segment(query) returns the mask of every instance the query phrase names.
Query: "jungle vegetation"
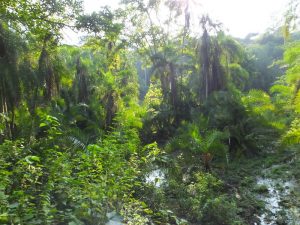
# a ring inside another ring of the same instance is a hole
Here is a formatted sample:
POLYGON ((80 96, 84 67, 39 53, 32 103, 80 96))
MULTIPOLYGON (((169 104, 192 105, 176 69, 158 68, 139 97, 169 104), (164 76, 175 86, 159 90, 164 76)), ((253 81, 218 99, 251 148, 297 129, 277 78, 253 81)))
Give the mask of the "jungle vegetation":
MULTIPOLYGON (((108 223, 112 212, 118 215, 123 224, 209 224, 213 225, 254 224, 264 209, 264 204, 256 198, 254 192, 264 192, 265 188, 255 186, 255 173, 278 163, 291 172, 291 176, 295 181, 295 188, 299 187, 300 172, 300 41, 297 24, 297 1, 292 1, 283 18, 283 25, 260 35, 250 35, 243 39, 234 38, 224 32, 222 26, 207 15, 203 15, 194 25, 190 15, 191 1, 163 0, 123 0, 120 9, 103 8, 98 12, 85 15, 81 0, 1 0, 0 5, 0 224, 16 224, 99 225, 108 223), (87 34, 79 45, 63 44, 63 33, 68 29, 87 34), (163 176, 153 176, 153 171, 159 171, 163 176), (159 11, 160 6, 165 8, 163 17, 159 11)), ((295 192, 290 198, 300 198, 295 192)), ((292 224, 282 218, 284 224, 292 224)), ((290 203, 299 208, 299 203, 290 203)), ((280 177, 285 175, 276 170, 280 177)))

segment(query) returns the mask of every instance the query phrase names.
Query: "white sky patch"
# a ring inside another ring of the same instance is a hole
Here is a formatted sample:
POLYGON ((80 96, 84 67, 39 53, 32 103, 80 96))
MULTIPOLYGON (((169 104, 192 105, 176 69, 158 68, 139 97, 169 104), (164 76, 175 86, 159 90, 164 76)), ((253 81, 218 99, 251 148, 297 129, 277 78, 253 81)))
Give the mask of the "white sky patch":
MULTIPOLYGON (((119 7, 119 0, 83 0, 83 2, 84 12, 88 14, 92 14, 91 13, 100 11, 102 7, 107 6, 112 7, 110 8, 114 9, 119 7)), ((63 44, 76 45, 80 45, 81 40, 82 39, 80 38, 87 34, 83 32, 76 32, 68 28, 63 30, 63 38, 64 38, 62 42, 63 44)))
MULTIPOLYGON (((205 13, 209 14, 212 19, 223 23, 223 28, 228 31, 229 34, 235 37, 243 38, 250 33, 262 33, 271 27, 277 26, 283 17, 283 14, 290 0, 189 0, 191 5, 199 5, 200 7, 193 11, 194 17, 205 13)), ((84 8, 86 13, 91 13, 94 11, 99 11, 103 6, 107 5, 113 8, 118 8, 120 0, 84 0, 84 8)), ((73 44, 78 43, 78 35, 76 33, 69 31, 65 31, 64 33, 65 38, 64 43, 73 44)), ((187 0, 180 0, 185 1, 187 0)))
POLYGON ((107 5, 113 8, 117 8, 119 5, 120 0, 83 0, 84 4, 84 8, 86 13, 90 13, 96 11, 96 12, 100 10, 101 8, 102 7, 107 5))
POLYGON ((250 33, 262 33, 268 28, 278 25, 279 21, 282 20, 283 14, 289 1, 290 0, 199 0, 202 5, 208 12, 211 17, 218 20, 224 24, 224 28, 227 28, 232 36, 243 38, 250 33))

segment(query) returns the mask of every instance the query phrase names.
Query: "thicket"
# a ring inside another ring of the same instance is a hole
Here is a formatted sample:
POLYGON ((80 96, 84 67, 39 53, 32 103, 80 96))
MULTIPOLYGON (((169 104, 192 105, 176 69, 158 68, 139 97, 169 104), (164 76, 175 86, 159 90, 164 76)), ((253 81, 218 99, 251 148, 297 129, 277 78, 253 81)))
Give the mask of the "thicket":
MULTIPOLYGON (((124 0, 126 10, 112 10, 106 7, 96 14, 84 15, 80 1, 3 1, 0 5, 0 224, 105 224, 112 210, 118 212, 126 224, 247 224, 238 205, 238 199, 228 183, 222 179, 231 163, 241 158, 259 156, 281 148, 297 149, 300 143, 300 92, 299 61, 300 45, 298 40, 278 37, 278 32, 266 34, 253 43, 247 38, 240 42, 224 33, 219 25, 207 16, 202 17, 195 36, 191 30, 190 6, 180 1, 166 1, 163 6, 169 13, 162 25, 158 22, 160 1, 124 0), (73 29, 88 32, 81 46, 61 45, 63 29, 73 29), (153 170, 159 170, 165 176, 156 178, 151 183, 147 179, 153 170), (176 20, 180 20, 182 24, 176 27, 176 20)), ((286 31, 296 18, 286 16, 286 31)))

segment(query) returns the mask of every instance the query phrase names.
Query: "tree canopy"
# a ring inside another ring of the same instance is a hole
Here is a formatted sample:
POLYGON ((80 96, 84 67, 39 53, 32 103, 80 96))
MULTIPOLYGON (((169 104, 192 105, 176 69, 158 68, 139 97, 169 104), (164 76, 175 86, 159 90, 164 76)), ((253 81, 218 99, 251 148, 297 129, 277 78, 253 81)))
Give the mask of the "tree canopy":
POLYGON ((235 38, 227 34, 220 23, 200 11, 198 19, 192 16, 195 2, 190 0, 123 0, 118 10, 104 6, 97 12, 85 13, 82 0, 1 0, 0 5, 0 224, 37 224, 100 225, 113 223, 138 225, 163 224, 185 225, 190 224, 220 225, 247 224, 299 224, 299 193, 300 97, 300 48, 297 13, 299 1, 291 1, 282 19, 283 23, 275 29, 258 35, 250 34, 244 39, 235 38), (64 44, 64 32, 85 33, 79 45, 64 44), (270 203, 271 199, 276 202, 276 207, 270 203))

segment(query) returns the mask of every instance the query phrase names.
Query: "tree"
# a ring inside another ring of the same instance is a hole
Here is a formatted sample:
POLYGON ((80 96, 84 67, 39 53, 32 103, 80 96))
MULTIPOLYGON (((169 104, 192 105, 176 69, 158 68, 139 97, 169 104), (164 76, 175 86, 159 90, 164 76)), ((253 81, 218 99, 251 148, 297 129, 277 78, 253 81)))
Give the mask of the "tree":
POLYGON ((16 34, 9 30, 9 29, 5 23, 0 23, 0 61, 1 72, 0 81, 0 112, 7 117, 6 126, 7 136, 11 138, 14 137, 15 127, 15 110, 19 103, 21 99, 21 78, 18 67, 18 58, 24 44, 16 34))
POLYGON ((201 40, 199 51, 199 56, 201 72, 200 73, 201 80, 200 93, 199 93, 202 98, 207 99, 210 94, 215 91, 222 90, 225 86, 225 73, 224 69, 221 64, 221 47, 216 39, 209 36, 208 29, 216 29, 218 24, 214 24, 208 16, 203 16, 201 20, 202 30, 203 28, 203 34, 201 40))
POLYGON ((60 31, 74 21, 76 15, 81 9, 81 1, 73 0, 68 0, 58 1, 52 0, 38 1, 23 1, 25 0, 9 1, 4 0, 0 4, 0 50, 1 59, 3 62, 3 76, 1 76, 1 111, 8 115, 10 125, 7 128, 9 135, 15 130, 15 110, 21 100, 27 99, 30 111, 33 115, 39 99, 39 90, 43 90, 45 99, 49 100, 59 92, 59 75, 54 66, 53 59, 54 55, 52 50, 57 47, 61 35, 60 31), (28 92, 24 93, 21 99, 21 93, 22 88, 25 88, 28 92), (40 52, 39 58, 35 53, 40 52))
POLYGON ((4 21, 9 22, 12 28, 22 33, 33 33, 39 40, 43 41, 45 37, 51 34, 55 36, 60 36, 60 31, 65 27, 72 27, 72 23, 78 14, 81 12, 82 8, 81 4, 82 4, 81 0, 62 0, 58 1, 54 0, 43 0, 39 1, 29 0, 17 0, 15 1, 5 0, 0 2, 0 7, 1 15, 0 20, 4 21))

